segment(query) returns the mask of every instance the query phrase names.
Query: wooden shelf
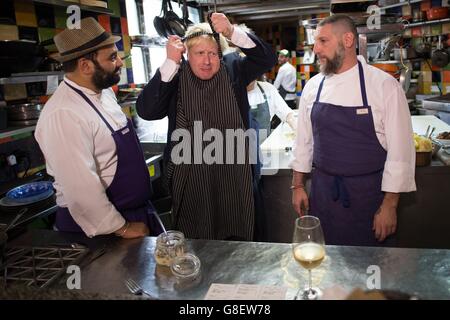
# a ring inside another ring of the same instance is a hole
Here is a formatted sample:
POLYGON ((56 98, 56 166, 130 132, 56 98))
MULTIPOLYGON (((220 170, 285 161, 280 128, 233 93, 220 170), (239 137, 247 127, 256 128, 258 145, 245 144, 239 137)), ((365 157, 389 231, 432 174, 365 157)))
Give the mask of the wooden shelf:
POLYGON ((67 7, 71 5, 75 5, 79 6, 81 10, 86 11, 100 13, 109 15, 113 15, 113 11, 109 9, 100 7, 88 6, 79 3, 66 1, 58 0, 32 0, 35 2, 53 5, 56 6, 67 7))

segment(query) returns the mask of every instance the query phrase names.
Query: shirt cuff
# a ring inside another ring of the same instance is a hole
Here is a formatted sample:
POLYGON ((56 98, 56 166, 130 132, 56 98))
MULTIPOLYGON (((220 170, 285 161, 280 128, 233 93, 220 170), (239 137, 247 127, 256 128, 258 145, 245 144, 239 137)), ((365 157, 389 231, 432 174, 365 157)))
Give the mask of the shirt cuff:
POLYGON ((415 176, 415 162, 411 163, 406 162, 402 162, 386 161, 383 174, 382 185, 382 192, 391 192, 395 193, 416 191, 415 176))
POLYGON ((178 64, 174 61, 170 59, 166 59, 160 68, 161 78, 162 82, 170 82, 178 71, 179 67, 179 64, 178 64))
POLYGON ((312 170, 312 164, 310 161, 306 160, 302 160, 298 158, 298 156, 295 158, 292 156, 289 166, 291 168, 295 171, 305 173, 310 173, 312 170))
POLYGON ((126 222, 126 221, 120 213, 115 210, 113 210, 113 212, 107 217, 103 220, 100 226, 98 226, 97 230, 90 232, 92 234, 88 234, 89 238, 97 235, 107 234, 111 234, 122 227, 126 222))
POLYGON ((252 40, 247 34, 247 33, 238 27, 234 25, 234 30, 230 40, 235 45, 241 48, 248 49, 256 47, 256 45, 252 40))

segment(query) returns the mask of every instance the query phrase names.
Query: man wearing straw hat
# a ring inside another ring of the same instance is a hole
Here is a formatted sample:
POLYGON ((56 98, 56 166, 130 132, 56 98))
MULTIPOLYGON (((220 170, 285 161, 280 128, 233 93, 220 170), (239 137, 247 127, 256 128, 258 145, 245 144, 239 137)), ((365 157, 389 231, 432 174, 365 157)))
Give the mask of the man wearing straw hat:
POLYGON ((54 40, 59 52, 54 58, 62 62, 65 73, 64 79, 46 104, 37 124, 35 136, 45 157, 47 172, 54 177, 58 208, 55 226, 59 231, 72 232, 84 232, 88 237, 113 233, 124 238, 135 238, 151 234, 156 235, 161 231, 152 206, 149 201, 151 194, 151 187, 148 172, 140 145, 131 122, 123 113, 110 87, 120 81, 120 70, 123 64, 115 44, 121 38, 108 33, 92 18, 81 19, 79 29, 67 29, 56 35, 54 40))
MULTIPOLYGON (((176 36, 171 36, 166 47, 168 57, 141 93, 137 102, 138 114, 146 120, 155 120, 168 116, 169 121, 168 140, 165 156, 169 186, 172 196, 172 215, 175 228, 183 232, 189 238, 241 240, 254 240, 255 222, 255 206, 258 210, 257 194, 255 190, 255 167, 248 162, 242 163, 235 161, 239 154, 247 154, 250 148, 242 147, 228 148, 227 144, 235 141, 220 138, 226 136, 226 132, 243 132, 250 128, 249 109, 246 86, 255 79, 274 66, 276 62, 276 56, 271 47, 255 36, 247 33, 232 25, 226 16, 220 13, 214 13, 210 16, 209 23, 198 24, 189 28, 183 40, 176 36), (222 56, 226 43, 225 36, 243 51, 246 57, 241 57, 237 54, 229 54, 222 56), (206 140, 224 142, 214 150, 213 161, 208 161, 207 156, 209 144, 203 149, 206 140), (179 145, 187 144, 185 151, 193 156, 186 161, 177 161, 179 145), (205 138, 198 147, 194 144, 200 133, 205 138), (183 54, 187 51, 188 61, 184 61, 183 54), (178 136, 187 133, 182 142, 178 136)), ((253 145, 255 151, 257 146, 253 145)))

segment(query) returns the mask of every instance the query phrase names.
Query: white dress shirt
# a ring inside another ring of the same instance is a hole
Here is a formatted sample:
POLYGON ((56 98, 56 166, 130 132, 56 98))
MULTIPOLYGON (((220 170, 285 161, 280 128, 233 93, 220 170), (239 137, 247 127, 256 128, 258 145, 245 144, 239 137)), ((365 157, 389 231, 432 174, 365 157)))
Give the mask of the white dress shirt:
MULTIPOLYGON (((296 92, 296 86, 297 80, 295 67, 288 62, 286 62, 280 67, 274 83, 275 88, 280 89, 280 85, 287 91, 292 92, 296 92)), ((285 98, 285 100, 295 100, 297 94, 293 93, 288 93, 285 98)))
MULTIPOLYGON (((247 34, 247 33, 238 27, 234 25, 234 30, 230 40, 235 45, 238 47, 247 49, 255 47, 256 45, 247 34)), ((180 64, 170 59, 166 59, 160 67, 161 79, 164 82, 170 82, 178 71, 180 64)))
POLYGON ((117 164, 116 146, 109 129, 89 104, 77 93, 67 85, 64 81, 83 92, 93 102, 115 131, 126 125, 127 119, 117 102, 113 89, 107 89, 98 94, 87 88, 82 87, 65 77, 55 92, 46 104, 40 115, 35 134, 36 139, 45 156, 47 172, 55 178, 56 200, 58 206, 68 208, 74 220, 88 236, 112 233, 124 225, 125 220, 108 199, 106 189, 111 183, 115 175, 117 164))
MULTIPOLYGON (((387 157, 384 168, 382 183, 382 192, 408 192, 416 190, 415 179, 415 149, 413 141, 413 135, 411 118, 405 95, 398 81, 387 73, 367 64, 362 56, 357 56, 363 67, 368 103, 372 110, 376 135, 381 145, 387 152, 387 157)), ((306 173, 312 171, 313 141, 311 121, 311 112, 323 74, 318 74, 308 81, 302 93, 300 103, 295 147, 293 153, 294 158, 291 164, 293 170, 306 173)), ((345 106, 363 106, 359 80, 358 64, 341 74, 326 76, 320 98, 320 102, 330 103, 345 106)))
MULTIPOLYGON (((262 82, 258 81, 258 83, 262 88, 266 96, 269 107, 270 116, 271 120, 274 115, 277 115, 281 121, 286 122, 288 115, 293 112, 292 109, 289 108, 284 99, 282 99, 276 88, 271 84, 267 82, 262 82)), ((249 104, 252 109, 256 108, 258 104, 264 103, 265 101, 263 94, 256 83, 254 87, 251 91, 248 91, 248 98, 249 104)))

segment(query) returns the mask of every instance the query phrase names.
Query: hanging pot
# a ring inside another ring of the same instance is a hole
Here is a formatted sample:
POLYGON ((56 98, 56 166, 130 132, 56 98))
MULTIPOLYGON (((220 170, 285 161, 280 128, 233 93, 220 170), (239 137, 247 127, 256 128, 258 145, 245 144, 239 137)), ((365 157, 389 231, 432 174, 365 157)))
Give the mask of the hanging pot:
POLYGON ((439 36, 438 44, 438 48, 432 53, 432 64, 440 68, 442 68, 446 66, 449 62, 449 57, 448 52, 441 47, 441 37, 439 36))
POLYGON ((55 43, 50 39, 39 43, 35 41, 25 40, 4 40, 0 41, 0 76, 9 76, 13 73, 30 72, 35 72, 46 58, 48 53, 45 46, 55 43))

